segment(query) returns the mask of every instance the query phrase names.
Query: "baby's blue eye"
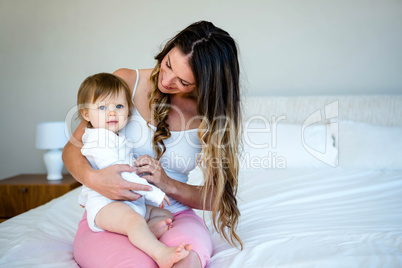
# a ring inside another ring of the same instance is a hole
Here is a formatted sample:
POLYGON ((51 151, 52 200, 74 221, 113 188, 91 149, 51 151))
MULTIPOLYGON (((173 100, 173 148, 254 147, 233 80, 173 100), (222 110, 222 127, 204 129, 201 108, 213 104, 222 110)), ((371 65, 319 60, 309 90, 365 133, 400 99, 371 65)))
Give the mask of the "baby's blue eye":
POLYGON ((100 106, 99 109, 102 110, 106 110, 106 106, 100 106))
POLYGON ((123 105, 119 104, 115 106, 117 107, 115 108, 119 109, 123 108, 123 105))

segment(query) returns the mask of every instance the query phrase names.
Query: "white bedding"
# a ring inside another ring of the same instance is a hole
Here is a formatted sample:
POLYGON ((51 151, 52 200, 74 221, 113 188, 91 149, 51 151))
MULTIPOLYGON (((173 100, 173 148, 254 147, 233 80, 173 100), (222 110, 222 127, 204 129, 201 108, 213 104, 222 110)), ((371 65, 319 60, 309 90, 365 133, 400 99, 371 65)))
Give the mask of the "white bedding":
MULTIPOLYGON (((231 247, 212 231, 210 221, 206 218, 215 247, 208 268, 242 267, 321 267, 325 268, 356 267, 402 267, 402 95, 386 96, 276 97, 256 97, 247 99, 244 119, 260 118, 250 125, 252 130, 245 139, 245 156, 239 178, 239 206, 241 213, 239 233, 244 243, 243 252, 231 247), (321 115, 325 120, 319 124, 312 124, 308 119, 313 115, 321 115), (366 124, 348 122, 348 120, 357 120, 366 124)), ((78 267, 73 258, 72 244, 78 223, 84 211, 77 203, 79 188, 42 206, 0 224, 0 267, 78 267)), ((201 172, 195 171, 190 174, 190 183, 197 184, 201 182, 201 172)))
MULTIPOLYGON (((239 232, 245 246, 243 252, 231 247, 220 239, 218 234, 211 232, 214 245, 214 251, 208 268, 233 267, 365 267, 402 267, 402 171, 392 171, 327 168, 323 169, 251 170, 241 170, 239 185, 239 206, 242 213, 239 232)), ((77 203, 77 195, 81 189, 76 189, 63 196, 35 209, 0 224, 0 267, 78 267, 73 258, 72 244, 77 226, 83 211, 77 203)), ((200 173, 194 171, 190 180, 195 183, 201 179, 200 173)))

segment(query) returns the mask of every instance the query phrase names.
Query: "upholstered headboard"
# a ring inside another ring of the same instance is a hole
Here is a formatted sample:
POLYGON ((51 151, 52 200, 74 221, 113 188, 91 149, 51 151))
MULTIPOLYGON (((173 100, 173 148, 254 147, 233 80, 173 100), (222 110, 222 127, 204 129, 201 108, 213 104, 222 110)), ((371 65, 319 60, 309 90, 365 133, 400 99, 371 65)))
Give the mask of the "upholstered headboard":
POLYGON ((288 97, 268 97, 264 96, 260 97, 256 96, 250 97, 246 97, 243 101, 243 108, 244 113, 243 118, 246 120, 252 116, 257 115, 263 116, 270 120, 272 115, 278 118, 280 116, 286 116, 283 122, 290 123, 303 123, 308 118, 314 114, 321 114, 322 122, 326 122, 330 119, 336 119, 342 121, 348 120, 386 126, 402 126, 402 95, 340 95, 338 96, 310 96, 288 97))

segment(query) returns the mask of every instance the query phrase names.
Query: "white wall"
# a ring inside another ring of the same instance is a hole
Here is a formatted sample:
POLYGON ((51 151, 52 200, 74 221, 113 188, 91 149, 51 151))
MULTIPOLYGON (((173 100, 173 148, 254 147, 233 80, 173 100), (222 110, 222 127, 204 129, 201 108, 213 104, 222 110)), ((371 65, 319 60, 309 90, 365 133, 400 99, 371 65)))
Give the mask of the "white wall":
POLYGON ((86 76, 99 72, 112 72, 120 67, 137 68, 153 68, 153 57, 158 51, 161 44, 190 23, 203 19, 212 21, 218 26, 228 31, 238 42, 241 54, 243 90, 246 95, 387 94, 402 94, 402 0, 340 0, 334 1, 312 0, 240 1, 236 0, 176 1, 140 1, 72 0, 68 1, 46 0, 0 0, 0 81, 2 113, 0 119, 0 178, 23 173, 40 173, 45 171, 42 159, 43 152, 35 149, 34 144, 36 124, 41 121, 63 120, 68 111, 75 105, 77 88, 86 76))

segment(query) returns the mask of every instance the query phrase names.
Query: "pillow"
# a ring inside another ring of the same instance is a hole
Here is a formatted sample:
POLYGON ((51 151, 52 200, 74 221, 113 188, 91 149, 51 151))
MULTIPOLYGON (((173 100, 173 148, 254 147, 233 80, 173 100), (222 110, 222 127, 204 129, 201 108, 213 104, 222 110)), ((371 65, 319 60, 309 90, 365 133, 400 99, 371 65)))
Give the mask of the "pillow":
POLYGON ((341 121, 339 124, 339 166, 348 168, 381 169, 402 169, 402 127, 393 127, 379 126, 363 123, 348 121, 341 121))
POLYGON ((338 163, 338 155, 336 145, 330 129, 331 124, 315 124, 305 127, 301 124, 288 124, 280 122, 271 123, 261 117, 260 119, 249 120, 244 123, 243 148, 244 149, 240 158, 240 167, 243 169, 276 169, 299 168, 318 168, 335 167, 338 163))

